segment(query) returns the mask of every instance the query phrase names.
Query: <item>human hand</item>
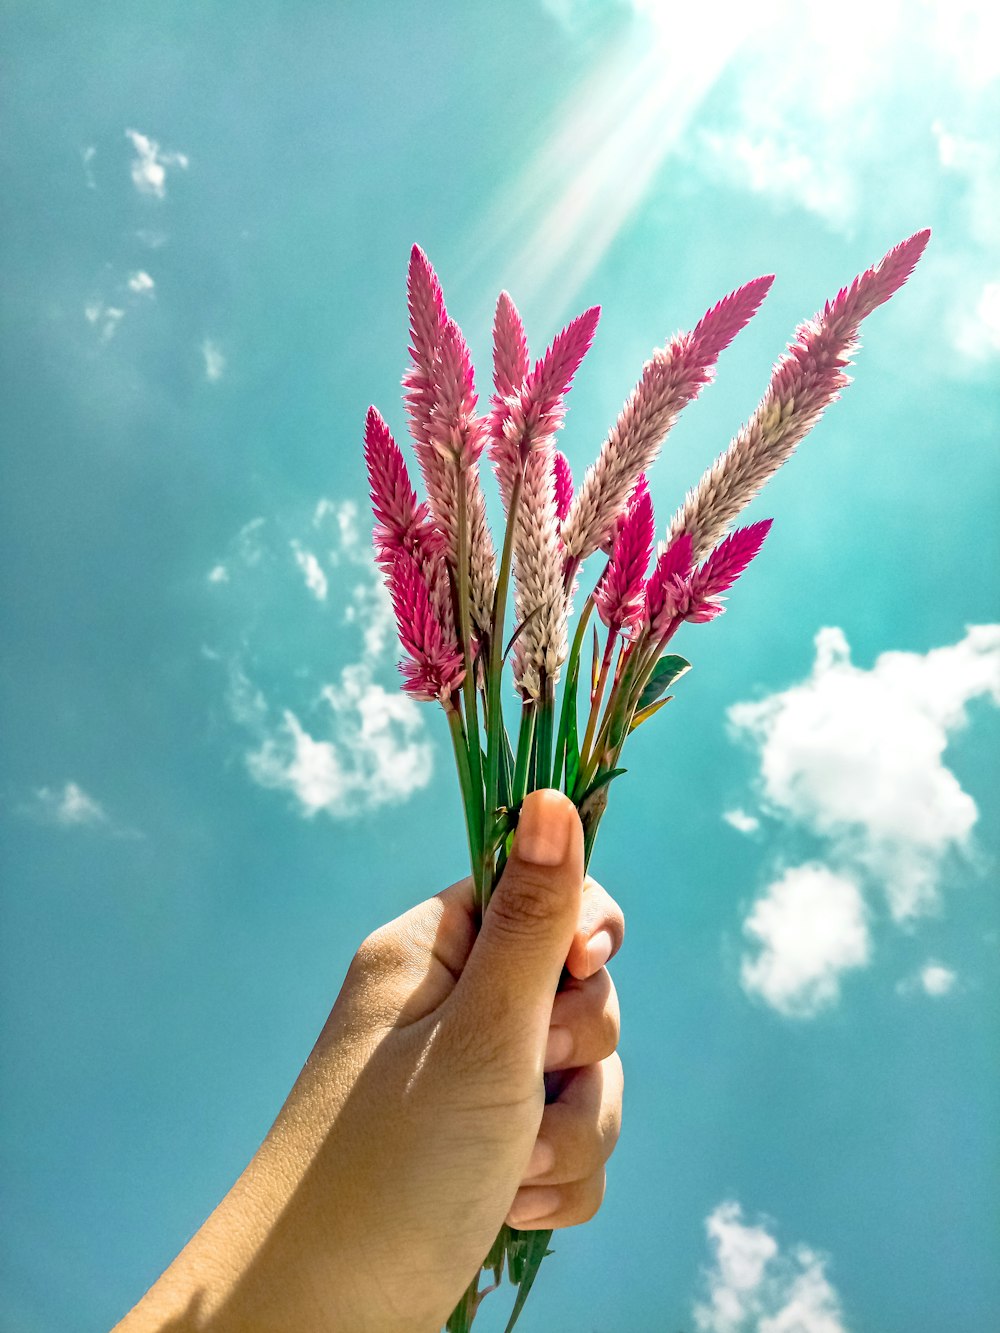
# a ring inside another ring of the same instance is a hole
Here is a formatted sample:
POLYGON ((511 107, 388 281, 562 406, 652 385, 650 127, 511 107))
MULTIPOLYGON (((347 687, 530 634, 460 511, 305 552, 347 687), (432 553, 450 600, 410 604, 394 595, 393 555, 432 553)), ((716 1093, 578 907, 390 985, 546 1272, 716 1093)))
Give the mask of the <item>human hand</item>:
MULTIPOLYGON (((462 881, 374 932, 358 950, 323 1032, 270 1132, 243 1177, 188 1248, 211 1269, 224 1254, 221 1279, 202 1287, 196 1327, 214 1330, 337 1329, 349 1333, 429 1333, 440 1328, 477 1271, 504 1220, 522 1229, 567 1227, 590 1219, 603 1200, 605 1164, 620 1129, 622 1087, 617 996, 604 964, 623 939, 623 913, 601 887, 583 876, 582 828, 572 803, 554 791, 526 797, 511 857, 476 936, 471 880, 462 881), (554 1098, 546 1105, 544 1070, 554 1098)), ((125 1323, 123 1333, 150 1326, 125 1323)))

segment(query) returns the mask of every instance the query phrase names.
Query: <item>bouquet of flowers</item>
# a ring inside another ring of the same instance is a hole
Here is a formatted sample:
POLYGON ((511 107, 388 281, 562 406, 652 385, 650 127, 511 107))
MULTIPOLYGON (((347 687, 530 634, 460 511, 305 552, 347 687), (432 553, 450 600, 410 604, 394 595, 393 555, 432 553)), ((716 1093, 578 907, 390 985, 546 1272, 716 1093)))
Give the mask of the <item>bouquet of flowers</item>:
MULTIPOLYGON (((721 299, 695 326, 654 351, 591 467, 576 488, 566 456, 555 447, 569 388, 595 334, 600 308, 589 309, 568 324, 532 365, 520 315, 506 292, 499 296, 493 331, 493 392, 488 411, 480 415, 469 349, 457 324, 448 316, 439 280, 419 246, 411 251, 408 278, 411 365, 403 378, 406 412, 427 499, 419 500, 398 445, 375 407, 366 416, 365 454, 375 518, 374 547, 392 599, 403 653, 403 690, 416 699, 439 702, 448 720, 464 807, 476 906, 480 917, 503 870, 522 800, 534 788, 561 787, 581 812, 588 861, 627 737, 671 700, 668 692, 690 663, 666 649, 683 622, 709 622, 724 611, 724 596, 759 552, 771 520, 732 530, 732 523, 850 381, 845 372, 863 319, 892 296, 911 274, 930 237, 926 229, 904 240, 797 329, 756 410, 674 514, 653 557, 656 528, 646 474, 679 414, 712 378, 719 355, 757 311, 774 278, 759 277, 721 299), (498 558, 488 523, 480 468, 484 450, 492 464, 507 520, 498 558), (585 560, 600 553, 600 573, 582 603, 571 640, 571 616, 585 560), (515 737, 504 715, 503 672, 509 662, 519 710, 515 737)), ((469 1330, 481 1300, 507 1273, 518 1289, 507 1332, 514 1327, 552 1233, 504 1228, 447 1325, 448 1333, 469 1330), (492 1274, 494 1286, 479 1290, 483 1271, 492 1274)))

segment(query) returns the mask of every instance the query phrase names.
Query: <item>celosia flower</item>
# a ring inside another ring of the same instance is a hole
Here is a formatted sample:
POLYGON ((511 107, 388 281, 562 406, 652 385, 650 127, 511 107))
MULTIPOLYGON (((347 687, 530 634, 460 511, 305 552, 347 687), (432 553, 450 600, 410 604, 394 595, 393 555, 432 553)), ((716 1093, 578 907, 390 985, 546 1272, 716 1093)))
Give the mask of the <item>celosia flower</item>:
POLYGON ((448 317, 440 284, 424 253, 415 245, 411 252, 408 279, 412 366, 404 376, 405 400, 417 457, 427 489, 430 512, 445 541, 448 558, 453 568, 458 566, 458 489, 464 486, 468 528, 471 615, 474 631, 482 634, 489 630, 495 582, 495 555, 489 530, 477 463, 485 438, 485 423, 477 416, 471 359, 459 326, 448 317))
POLYGON ((768 389, 752 418, 690 493, 671 521, 669 539, 684 531, 692 534, 695 557, 700 558, 717 543, 733 520, 791 453, 850 380, 843 370, 857 346, 857 332, 863 319, 891 296, 909 278, 931 234, 924 229, 892 249, 880 262, 858 277, 818 314, 798 328, 795 341, 775 366, 768 389))
POLYGON ((464 678, 463 656, 453 635, 442 622, 434 607, 432 591, 419 564, 407 551, 401 551, 397 556, 389 578, 389 588, 401 644, 409 659, 399 665, 404 678, 403 689, 415 699, 446 701, 461 685, 464 678))
POLYGON ((649 582, 644 610, 644 623, 649 626, 654 640, 666 634, 674 621, 686 620, 695 623, 704 623, 715 618, 725 610, 722 594, 731 587, 758 553, 773 522, 767 519, 737 530, 719 545, 699 568, 693 571, 693 543, 689 533, 682 533, 660 557, 649 582))
POLYGON ((562 530, 567 555, 577 563, 602 546, 639 474, 647 471, 679 413, 712 378, 714 365, 723 350, 759 308, 773 280, 772 275, 756 279, 728 295, 707 312, 691 332, 677 334, 647 362, 640 379, 577 493, 562 530))
POLYGON ((554 454, 553 463, 555 498, 557 517, 560 524, 564 521, 569 510, 573 496, 573 479, 569 462, 564 453, 556 450, 554 454))
POLYGON ((629 629, 642 614, 644 603, 645 577, 653 546, 655 527, 652 503, 645 475, 641 474, 629 499, 627 507, 618 524, 611 559, 595 590, 594 596, 595 606, 602 621, 613 633, 623 628, 629 629))
POLYGON ((518 367, 523 330, 516 310, 508 296, 497 311, 495 346, 496 388, 489 422, 490 440, 489 448, 505 508, 509 503, 515 480, 529 455, 535 450, 548 448, 565 415, 565 397, 576 371, 592 342, 600 312, 599 307, 593 307, 577 317, 558 334, 546 352, 518 385, 505 394, 503 390, 510 387, 518 367))

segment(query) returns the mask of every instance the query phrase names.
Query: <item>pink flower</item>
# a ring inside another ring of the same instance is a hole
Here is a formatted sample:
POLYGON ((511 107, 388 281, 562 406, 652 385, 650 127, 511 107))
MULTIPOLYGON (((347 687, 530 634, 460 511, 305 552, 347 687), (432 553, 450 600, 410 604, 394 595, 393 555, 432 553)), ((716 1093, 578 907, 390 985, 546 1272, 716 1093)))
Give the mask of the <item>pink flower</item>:
POLYGON ((389 578, 389 589, 396 618, 400 642, 409 659, 400 664, 406 692, 416 699, 446 701, 461 685, 464 678, 463 658, 453 634, 449 634, 435 609, 432 591, 419 564, 408 552, 401 551, 397 556, 389 578))
POLYGON ((560 523, 564 520, 571 504, 573 495, 573 480, 569 462, 565 455, 556 449, 553 459, 554 485, 557 517, 560 523))
POLYGON ((711 379, 719 355, 760 306, 774 278, 767 276, 756 279, 728 295, 707 312, 691 332, 676 335, 647 362, 640 379, 577 492, 562 530, 568 557, 577 564, 606 543, 624 503, 639 474, 647 470, 681 411, 711 379))
POLYGON ((495 404, 519 392, 529 370, 529 355, 526 337, 521 318, 509 294, 505 290, 499 295, 494 322, 494 366, 495 404))
POLYGON ((689 534, 684 533, 672 542, 659 556, 653 571, 646 585, 643 621, 652 637, 658 639, 666 633, 674 619, 683 618, 682 607, 686 608, 690 590, 690 577, 693 565, 692 544, 689 534))
POLYGON ((643 615, 645 578, 652 550, 655 530, 652 503, 644 473, 638 480, 618 525, 612 556, 594 594, 595 604, 601 619, 612 631, 630 627, 643 615))
POLYGON ((788 457, 850 380, 844 371, 856 347, 860 321, 888 299, 909 278, 931 235, 924 229, 892 249, 880 262, 858 277, 812 319, 799 326, 794 340, 773 370, 770 383, 754 415, 688 495, 671 522, 668 540, 685 531, 693 536, 695 557, 701 558, 717 544, 735 518, 788 457))
POLYGON ((674 621, 688 620, 694 623, 704 623, 715 618, 725 610, 721 594, 731 587, 758 553, 773 521, 767 519, 737 530, 719 545, 699 568, 692 572, 692 538, 687 532, 676 538, 660 558, 648 584, 644 618, 655 638, 663 637, 674 621))
POLYGON ((592 342, 600 312, 599 307, 593 307, 576 318, 557 335, 548 349, 518 386, 505 396, 500 390, 513 384, 512 377, 520 363, 514 355, 520 344, 516 331, 520 326, 519 317, 508 296, 503 304, 505 337, 514 329, 506 344, 495 344, 495 363, 499 366, 489 423, 490 451, 504 504, 508 504, 515 480, 531 452, 548 446, 562 423, 565 412, 565 397, 576 371, 592 342))

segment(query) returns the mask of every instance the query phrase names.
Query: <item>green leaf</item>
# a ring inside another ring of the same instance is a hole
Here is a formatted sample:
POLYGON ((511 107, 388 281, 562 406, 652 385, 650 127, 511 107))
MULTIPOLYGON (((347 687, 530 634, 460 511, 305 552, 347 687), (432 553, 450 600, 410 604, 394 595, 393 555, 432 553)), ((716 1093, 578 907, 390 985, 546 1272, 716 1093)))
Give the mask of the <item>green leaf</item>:
POLYGON ((662 708, 665 704, 672 700, 674 696, 668 695, 637 711, 632 720, 629 730, 630 734, 662 708))
POLYGON ((603 788, 610 784, 614 779, 628 771, 624 768, 616 768, 597 775, 585 794, 582 801, 584 801, 593 796, 603 788))
POLYGON ((660 658, 649 677, 640 695, 637 706, 637 715, 659 699, 671 685, 691 668, 691 664, 685 659, 677 655, 667 654, 660 658))
POLYGON ((591 680, 591 696, 595 695, 600 672, 600 653, 599 638, 596 623, 593 627, 592 663, 591 680))
POLYGON ((552 1235, 551 1231, 516 1232, 508 1246, 508 1267, 511 1278, 519 1283, 517 1297, 504 1333, 512 1333, 543 1259, 552 1252, 547 1247, 552 1235), (518 1274, 515 1278, 515 1261, 518 1274))
POLYGON ((515 628, 503 652, 503 661, 505 661, 512 647, 525 628, 535 617, 539 615, 542 608, 538 606, 531 611, 515 628))

